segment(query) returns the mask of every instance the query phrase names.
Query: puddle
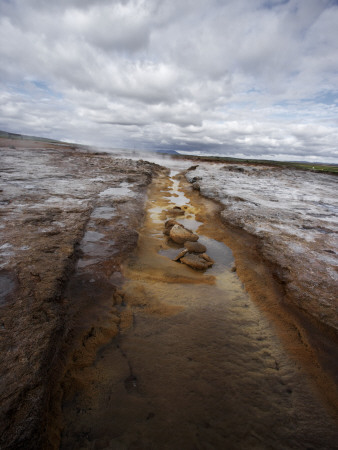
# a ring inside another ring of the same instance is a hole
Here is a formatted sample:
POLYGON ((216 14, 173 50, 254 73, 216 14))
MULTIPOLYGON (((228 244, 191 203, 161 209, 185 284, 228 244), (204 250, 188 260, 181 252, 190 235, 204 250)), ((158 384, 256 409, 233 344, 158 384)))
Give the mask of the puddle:
POLYGON ((176 206, 177 206, 181 207, 190 203, 190 201, 179 188, 179 182, 178 180, 174 178, 178 173, 178 171, 171 171, 172 186, 166 196, 163 196, 166 198, 170 200, 171 198, 172 203, 176 206))
POLYGON ((154 222, 155 223, 159 224, 162 223, 162 218, 161 220, 160 216, 162 212, 162 208, 158 206, 157 206, 149 209, 149 214, 151 218, 154 222))
POLYGON ((102 197, 108 197, 106 196, 115 197, 121 197, 129 195, 133 193, 129 187, 129 183, 120 183, 122 184, 118 187, 109 188, 101 192, 100 192, 99 196, 102 197))
POLYGON ((111 207, 101 206, 103 207, 98 207, 93 210, 91 217, 93 218, 106 219, 108 220, 113 218, 116 214, 116 209, 117 208, 111 207))
POLYGON ((92 230, 87 230, 81 242, 80 249, 84 255, 79 260, 77 264, 77 268, 80 269, 97 263, 105 258, 105 256, 113 256, 115 253, 114 247, 115 241, 108 238, 105 234, 92 230))
POLYGON ((81 247, 86 245, 87 243, 96 242, 103 238, 104 238, 104 234, 91 230, 87 230, 83 238, 81 245, 81 247))
POLYGON ((83 237, 79 248, 82 254, 76 265, 77 270, 82 272, 95 270, 92 267, 103 262, 108 258, 112 258, 118 251, 116 248, 116 243, 114 239, 111 239, 109 229, 104 225, 97 224, 97 219, 112 219, 116 214, 116 208, 114 207, 104 205, 95 208, 92 212, 86 231, 83 237), (95 231, 99 229, 102 231, 95 231))
POLYGON ((1 272, 0 270, 0 306, 3 306, 7 301, 12 293, 14 292, 16 285, 14 278, 11 274, 6 271, 2 270, 1 272))
MULTIPOLYGON (((202 225, 202 222, 198 221, 193 217, 195 216, 189 216, 191 217, 186 219, 178 218, 176 220, 185 227, 195 232, 196 232, 199 226, 202 225)), ((200 239, 199 241, 201 242, 200 239)))

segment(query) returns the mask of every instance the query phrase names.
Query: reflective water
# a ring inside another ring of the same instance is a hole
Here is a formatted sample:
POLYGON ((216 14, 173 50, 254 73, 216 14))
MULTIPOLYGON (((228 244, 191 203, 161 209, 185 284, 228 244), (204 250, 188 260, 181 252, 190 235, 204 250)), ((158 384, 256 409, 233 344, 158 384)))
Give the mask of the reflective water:
POLYGON ((0 270, 0 306, 4 305, 9 297, 13 292, 15 290, 16 284, 14 278, 14 276, 10 273, 4 270, 0 270))
POLYGON ((106 219, 108 220, 113 218, 116 213, 116 208, 112 207, 102 206, 103 207, 98 207, 94 209, 91 216, 94 218, 106 219))
POLYGON ((102 197, 108 196, 111 197, 119 197, 129 195, 131 192, 129 183, 122 182, 119 187, 115 187, 109 188, 101 192, 100 192, 99 196, 102 197))

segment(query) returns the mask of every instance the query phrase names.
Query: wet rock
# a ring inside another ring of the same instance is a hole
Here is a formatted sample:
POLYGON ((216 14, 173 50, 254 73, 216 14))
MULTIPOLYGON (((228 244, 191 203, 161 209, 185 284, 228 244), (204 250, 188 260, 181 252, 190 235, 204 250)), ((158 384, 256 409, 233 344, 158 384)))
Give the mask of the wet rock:
POLYGON ((246 171, 245 170, 244 167, 240 166, 227 165, 222 167, 224 168, 222 169, 227 170, 231 172, 238 172, 242 173, 246 171))
POLYGON ((196 241, 200 238, 199 237, 191 231, 187 229, 184 226, 177 224, 171 228, 169 236, 175 242, 179 244, 183 244, 187 241, 196 241))
POLYGON ((169 236, 171 228, 175 225, 179 225, 177 221, 173 219, 170 219, 165 222, 165 227, 164 234, 168 236, 169 236))
MULTIPOLYGON (((47 410, 65 363, 76 345, 72 338, 65 347, 70 353, 64 352, 64 338, 79 322, 81 330, 90 314, 95 321, 97 311, 114 303, 114 288, 119 279, 109 277, 119 272, 122 262, 135 247, 138 237, 137 231, 143 219, 143 200, 152 175, 157 169, 149 163, 139 163, 132 160, 117 159, 107 155, 96 155, 84 150, 20 139, 16 150, 10 149, 7 141, 0 138, 1 161, 4 168, 0 182, 3 198, 8 199, 2 206, 0 245, 0 257, 2 264, 0 275, 1 336, 0 345, 0 400, 1 408, 0 431, 0 449, 48 449, 45 431, 55 419, 53 435, 58 436, 58 418, 47 410), (99 195, 102 191, 121 187, 122 182, 131 186, 128 201, 119 202, 119 198, 99 195), (111 211, 113 206, 115 213, 106 218, 110 225, 98 223, 93 211, 111 211), (70 278, 77 260, 77 273, 70 278), (88 312, 88 304, 92 305, 95 298, 93 308, 88 312)), ((84 346, 80 344, 80 354, 91 354, 93 347, 111 339, 110 332, 117 333, 117 325, 109 323, 109 329, 100 317, 93 333, 89 334, 84 346)), ((122 303, 122 299, 117 297, 116 304, 122 303)), ((120 330, 126 321, 121 319, 120 330)))
POLYGON ((196 176, 192 178, 190 182, 193 183, 197 182, 198 181, 202 180, 202 177, 198 177, 196 176))
POLYGON ((188 253, 188 249, 184 248, 186 249, 184 249, 172 260, 174 261, 178 261, 184 256, 188 253))
POLYGON ((200 255, 198 255, 189 253, 179 260, 183 263, 194 269, 199 270, 204 270, 212 266, 213 264, 212 262, 205 259, 200 255))
POLYGON ((206 246, 205 246, 199 242, 196 242, 188 241, 184 243, 184 247, 190 252, 197 253, 205 253, 207 249, 206 250, 206 246))
POLYGON ((166 221, 165 224, 165 228, 171 228, 175 225, 179 223, 177 221, 173 219, 170 219, 166 221))
POLYGON ((177 206, 174 207, 170 209, 166 210, 167 214, 175 216, 185 215, 185 211, 181 208, 177 206))
POLYGON ((230 271, 232 272, 236 272, 237 270, 236 266, 233 264, 231 267, 230 271))
POLYGON ((213 264, 214 264, 214 260, 211 258, 205 253, 204 253, 200 255, 204 260, 213 264))

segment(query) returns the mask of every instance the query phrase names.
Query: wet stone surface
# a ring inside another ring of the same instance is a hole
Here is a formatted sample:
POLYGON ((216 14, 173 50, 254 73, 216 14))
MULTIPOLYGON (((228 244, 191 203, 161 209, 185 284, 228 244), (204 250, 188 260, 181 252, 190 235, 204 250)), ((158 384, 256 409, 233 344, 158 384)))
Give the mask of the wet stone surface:
MULTIPOLYGON (((183 190, 178 176, 170 179, 152 164, 89 153, 83 149, 20 142, 14 149, 5 144, 1 150, 1 202, 2 207, 0 253, 1 279, 5 301, 0 305, 1 361, 0 367, 1 435, 0 447, 7 450, 50 448, 72 449, 144 448, 179 449, 214 448, 333 449, 338 441, 337 426, 299 361, 291 358, 282 346, 274 327, 248 295, 234 270, 233 256, 215 212, 215 204, 183 190), (215 263, 205 271, 198 271, 172 260, 183 248, 162 231, 171 213, 179 224, 195 232, 215 263), (142 227, 146 189, 155 173, 159 174, 149 192, 147 214, 142 227)), ((335 205, 320 199, 310 212, 316 221, 335 205)), ((304 222, 302 229, 321 235, 327 235, 327 226, 304 222)), ((230 202, 246 205, 245 188, 240 195, 233 195, 230 202)), ((324 250, 329 257, 334 251, 331 233, 324 250)), ((198 181, 202 194, 205 190, 204 173, 198 173, 198 181)), ((245 169, 228 171, 235 176, 245 176, 245 169)), ((262 296, 274 294, 265 283, 262 296)), ((256 276, 265 271, 263 265, 257 265, 256 276)), ((251 226, 258 216, 251 219, 246 209, 251 226)), ((278 191, 282 200, 284 191, 278 191)))
POLYGON ((17 284, 13 275, 13 274, 1 269, 0 274, 0 307, 3 305, 12 298, 17 284))
POLYGON ((61 448, 65 450, 78 448, 158 448, 166 450, 181 449, 276 449, 333 448, 338 436, 334 421, 316 395, 306 374, 284 350, 273 327, 247 294, 232 267, 233 259, 231 251, 224 243, 220 224, 214 215, 212 203, 188 199, 178 187, 178 180, 161 177, 155 181, 149 193, 148 209, 144 224, 140 231, 137 251, 131 255, 124 269, 125 281, 120 291, 122 316, 119 325, 120 335, 104 345, 98 353, 93 364, 84 366, 78 372, 78 390, 62 404, 66 425, 63 432, 61 448), (173 261, 169 253, 177 254, 183 246, 172 241, 162 230, 178 197, 187 207, 184 220, 185 226, 195 231, 216 263, 206 271, 197 271, 173 261))
MULTIPOLYGON (((18 448, 45 448, 46 410, 54 379, 63 365, 58 361, 61 344, 66 336, 81 317, 81 311, 96 298, 112 295, 116 289, 114 281, 119 280, 120 264, 137 242, 137 230, 142 220, 146 189, 157 169, 152 163, 118 159, 106 155, 90 153, 86 149, 39 142, 19 140, 12 144, 9 140, 1 139, 1 164, 0 197, 1 207, 0 240, 1 331, 0 352, 1 357, 0 370, 1 436, 0 445, 1 449, 18 448), (68 297, 65 287, 78 259, 78 282, 73 282, 71 289, 78 294, 72 298, 68 297)), ((93 340, 92 336, 86 340, 87 345, 93 340)))

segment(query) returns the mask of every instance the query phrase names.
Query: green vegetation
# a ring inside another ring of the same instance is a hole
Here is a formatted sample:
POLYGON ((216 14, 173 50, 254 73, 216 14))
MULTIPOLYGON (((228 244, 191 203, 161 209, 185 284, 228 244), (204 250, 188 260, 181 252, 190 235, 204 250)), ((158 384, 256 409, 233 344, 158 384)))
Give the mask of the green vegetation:
POLYGON ((331 164, 331 165, 326 164, 314 163, 313 164, 309 163, 287 163, 289 164, 296 168, 305 170, 309 170, 317 172, 323 172, 338 173, 338 165, 331 164))
POLYGON ((204 161, 226 163, 251 164, 249 165, 263 165, 268 166, 294 169, 310 171, 319 173, 323 173, 338 174, 338 165, 336 164, 315 163, 299 162, 278 161, 270 160, 246 159, 227 157, 213 156, 175 155, 182 158, 197 161, 204 161))

